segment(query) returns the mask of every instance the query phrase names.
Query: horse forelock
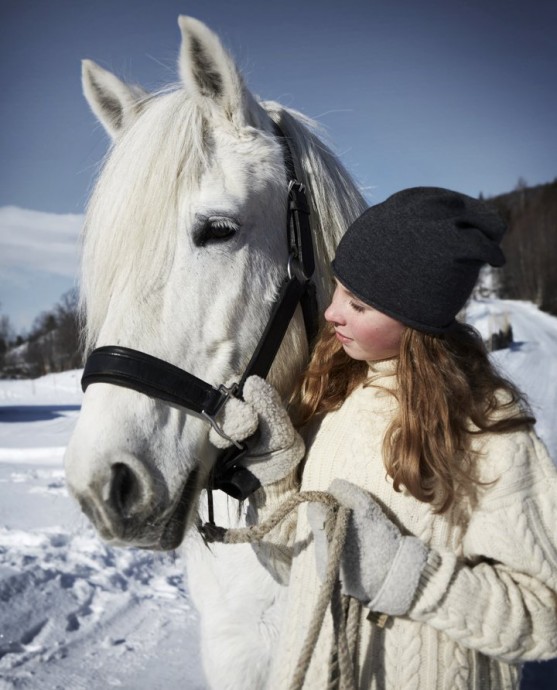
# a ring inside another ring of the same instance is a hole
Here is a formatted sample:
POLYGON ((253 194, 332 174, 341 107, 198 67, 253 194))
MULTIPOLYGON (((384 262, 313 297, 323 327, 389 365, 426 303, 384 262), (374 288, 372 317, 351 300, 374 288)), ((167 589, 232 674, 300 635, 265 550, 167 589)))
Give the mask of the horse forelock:
POLYGON ((202 171, 211 155, 211 139, 209 135, 206 111, 181 89, 146 98, 141 111, 141 115, 113 146, 106 157, 88 205, 82 243, 81 299, 88 348, 94 343, 106 314, 111 295, 116 291, 124 301, 127 293, 136 295, 138 285, 147 290, 167 270, 173 254, 172 249, 176 236, 179 190, 185 186, 194 191, 198 186, 202 171))

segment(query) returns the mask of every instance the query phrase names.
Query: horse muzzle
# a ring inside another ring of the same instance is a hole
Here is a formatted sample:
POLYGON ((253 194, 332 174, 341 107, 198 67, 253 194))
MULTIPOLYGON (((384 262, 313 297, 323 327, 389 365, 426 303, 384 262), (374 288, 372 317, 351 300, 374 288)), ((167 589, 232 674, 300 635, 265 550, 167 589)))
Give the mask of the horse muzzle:
POLYGON ((167 486, 163 478, 134 457, 124 455, 123 458, 99 471, 85 483, 78 477, 73 477, 71 469, 67 469, 69 489, 101 537, 111 544, 158 550, 171 550, 177 548, 182 541, 186 530, 193 521, 200 489, 198 468, 190 471, 187 479, 175 497, 171 499, 167 486))

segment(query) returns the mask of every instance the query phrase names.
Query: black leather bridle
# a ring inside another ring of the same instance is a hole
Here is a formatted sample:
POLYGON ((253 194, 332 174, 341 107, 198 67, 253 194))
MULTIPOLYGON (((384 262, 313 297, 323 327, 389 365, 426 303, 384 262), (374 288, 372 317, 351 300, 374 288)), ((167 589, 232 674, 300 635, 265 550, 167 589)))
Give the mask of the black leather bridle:
POLYGON ((186 409, 209 422, 218 433, 233 442, 234 446, 220 454, 213 471, 211 488, 219 489, 242 501, 260 486, 258 480, 238 462, 246 450, 246 445, 229 439, 217 423, 216 417, 230 396, 241 398, 244 384, 249 376, 256 375, 266 378, 297 306, 301 306, 309 346, 317 333, 318 315, 315 287, 312 281, 315 265, 310 223, 310 213, 304 187, 296 175, 294 163, 288 142, 282 130, 275 124, 275 131, 282 144, 288 183, 287 238, 289 253, 286 277, 276 298, 266 327, 240 381, 227 388, 224 384, 216 388, 186 371, 154 356, 127 347, 115 346, 103 346, 92 351, 86 362, 81 383, 84 392, 90 384, 102 382, 133 389, 149 396, 186 409))

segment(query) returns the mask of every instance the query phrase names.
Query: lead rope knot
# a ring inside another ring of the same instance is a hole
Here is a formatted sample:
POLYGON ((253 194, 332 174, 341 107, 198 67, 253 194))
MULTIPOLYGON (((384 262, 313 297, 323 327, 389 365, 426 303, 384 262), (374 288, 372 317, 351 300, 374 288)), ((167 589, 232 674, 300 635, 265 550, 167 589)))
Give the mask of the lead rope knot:
POLYGON ((341 505, 329 493, 318 491, 303 491, 289 498, 266 520, 259 524, 245 528, 227 529, 208 523, 200 525, 200 531, 205 541, 229 544, 242 543, 253 543, 261 540, 292 511, 302 502, 319 502, 333 510, 333 518, 327 521, 329 548, 329 555, 327 569, 305 639, 290 686, 288 690, 301 690, 317 643, 327 609, 330 604, 333 617, 334 644, 329 663, 329 678, 328 689, 356 690, 355 667, 355 651, 357 647, 357 636, 359 616, 361 605, 355 599, 342 595, 339 577, 340 564, 350 515, 350 510, 341 505))

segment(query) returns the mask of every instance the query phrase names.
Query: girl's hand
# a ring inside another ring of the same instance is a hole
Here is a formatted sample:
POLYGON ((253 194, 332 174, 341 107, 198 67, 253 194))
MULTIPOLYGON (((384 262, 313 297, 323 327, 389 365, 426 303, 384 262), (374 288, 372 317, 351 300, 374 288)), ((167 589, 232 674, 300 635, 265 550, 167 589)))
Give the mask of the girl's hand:
MULTIPOLYGON (((357 599, 371 610, 393 615, 404 615, 411 606, 428 553, 426 546, 416 537, 402 535, 399 529, 385 515, 380 507, 368 492, 345 480, 335 479, 329 487, 329 492, 341 504, 351 510, 346 538, 341 563, 341 580, 344 593, 357 599)), ((326 569, 327 539, 325 529, 326 515, 321 503, 308 506, 308 517, 314 536, 318 572, 324 573, 326 569)))
MULTIPOLYGON (((274 387, 258 376, 251 376, 245 382, 243 392, 244 400, 232 398, 226 403, 220 423, 223 430, 228 436, 236 441, 242 441, 259 432, 252 440, 248 440, 248 451, 239 462, 255 475, 263 486, 273 483, 289 475, 297 466, 305 454, 305 446, 301 437, 294 428, 278 393, 274 387)), ((212 444, 221 449, 228 447, 232 444, 224 439, 211 429, 209 437, 212 444)))

